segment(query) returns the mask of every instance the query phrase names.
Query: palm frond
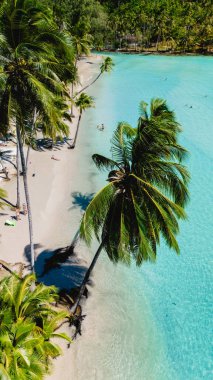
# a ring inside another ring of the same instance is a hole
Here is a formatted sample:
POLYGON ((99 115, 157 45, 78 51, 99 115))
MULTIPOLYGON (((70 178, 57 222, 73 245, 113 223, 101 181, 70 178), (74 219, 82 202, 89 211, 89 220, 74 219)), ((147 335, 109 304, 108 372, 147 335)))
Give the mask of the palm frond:
POLYGON ((106 214, 108 210, 112 197, 115 192, 115 190, 113 186, 113 182, 108 184, 97 193, 88 206, 83 216, 80 227, 80 237, 85 240, 90 245, 93 233, 98 239, 100 229, 104 222, 106 214))
POLYGON ((93 156, 92 154, 92 158, 94 162, 98 169, 103 170, 111 170, 115 168, 116 167, 120 168, 116 161, 115 161, 104 156, 98 154, 94 154, 93 156))

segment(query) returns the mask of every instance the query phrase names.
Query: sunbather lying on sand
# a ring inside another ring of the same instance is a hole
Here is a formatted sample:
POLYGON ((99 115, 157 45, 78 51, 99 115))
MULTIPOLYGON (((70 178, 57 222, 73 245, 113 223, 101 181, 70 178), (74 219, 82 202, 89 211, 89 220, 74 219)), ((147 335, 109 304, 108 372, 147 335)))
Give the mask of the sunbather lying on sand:
POLYGON ((52 154, 51 159, 59 161, 61 160, 57 158, 53 155, 52 154))

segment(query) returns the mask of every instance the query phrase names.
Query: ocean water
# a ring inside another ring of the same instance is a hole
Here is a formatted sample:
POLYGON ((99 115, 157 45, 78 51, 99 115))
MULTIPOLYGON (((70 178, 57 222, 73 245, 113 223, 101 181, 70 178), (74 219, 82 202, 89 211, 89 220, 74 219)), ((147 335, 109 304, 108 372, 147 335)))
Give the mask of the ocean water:
MULTIPOLYGON (((104 74, 88 92, 95 97, 96 108, 88 111, 82 121, 77 149, 82 153, 79 162, 79 178, 76 187, 85 196, 94 192, 105 184, 106 175, 98 172, 91 160, 92 153, 110 154, 110 139, 118 121, 126 121, 133 125, 137 122, 139 101, 144 100, 148 103, 152 97, 161 97, 167 100, 170 107, 175 110, 177 117, 183 128, 180 141, 190 152, 187 164, 191 173, 190 193, 191 199, 187 208, 188 220, 182 223, 178 240, 182 251, 179 257, 162 244, 158 252, 158 258, 155 264, 146 263, 140 268, 136 268, 134 262, 130 268, 120 265, 113 266, 103 254, 94 271, 93 282, 85 308, 87 316, 83 325, 83 337, 77 341, 77 351, 74 361, 76 367, 75 378, 79 380, 171 380, 208 380, 213 379, 212 323, 213 319, 213 274, 212 257, 213 217, 212 191, 213 179, 212 170, 213 146, 213 59, 209 57, 184 57, 112 55, 116 67, 111 74, 104 74), (105 128, 103 132, 98 131, 96 125, 104 122, 105 128)), ((86 257, 90 260, 94 252, 95 246, 86 257)))

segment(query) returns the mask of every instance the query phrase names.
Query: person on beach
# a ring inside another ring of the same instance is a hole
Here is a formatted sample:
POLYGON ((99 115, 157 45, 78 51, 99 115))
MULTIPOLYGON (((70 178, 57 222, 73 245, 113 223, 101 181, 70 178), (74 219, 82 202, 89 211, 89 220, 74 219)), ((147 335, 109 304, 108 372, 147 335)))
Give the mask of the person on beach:
POLYGON ((23 214, 26 215, 27 215, 28 211, 27 210, 26 204, 24 202, 23 204, 23 214))
POLYGON ((16 219, 17 221, 21 219, 20 216, 20 209, 18 208, 17 207, 15 211, 16 213, 16 219))
POLYGON ((60 161, 60 159, 55 157, 53 154, 51 157, 51 159, 55 160, 60 161))

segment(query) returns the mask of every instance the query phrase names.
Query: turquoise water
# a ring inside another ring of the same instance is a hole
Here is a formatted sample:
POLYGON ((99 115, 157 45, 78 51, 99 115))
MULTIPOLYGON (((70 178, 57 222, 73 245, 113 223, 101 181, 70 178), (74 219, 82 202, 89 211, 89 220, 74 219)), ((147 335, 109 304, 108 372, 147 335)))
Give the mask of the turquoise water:
POLYGON ((177 256, 162 244, 159 250, 157 264, 145 264, 140 268, 127 268, 121 265, 115 267, 103 256, 97 267, 94 278, 95 286, 92 291, 93 297, 88 301, 90 309, 97 307, 97 313, 87 316, 91 329, 90 333, 79 345, 78 365, 87 367, 85 373, 80 370, 77 379, 134 380, 196 380, 213 378, 212 349, 213 281, 212 258, 212 235, 213 217, 212 192, 213 178, 212 174, 213 110, 213 59, 209 57, 177 57, 112 55, 116 66, 110 75, 105 74, 89 92, 95 96, 96 108, 88 111, 81 126, 79 149, 83 152, 83 159, 88 161, 82 172, 86 177, 84 184, 84 191, 93 192, 104 184, 104 175, 97 172, 90 159, 92 153, 109 154, 110 139, 118 121, 125 120, 135 126, 138 116, 138 105, 141 100, 149 102, 152 97, 161 97, 167 99, 169 106, 176 111, 177 118, 183 127, 181 143, 191 152, 187 163, 190 170, 192 179, 190 185, 191 200, 187 208, 188 221, 181 224, 179 239, 181 255, 177 256), (96 130, 96 125, 103 122, 106 127, 103 133, 96 130))

